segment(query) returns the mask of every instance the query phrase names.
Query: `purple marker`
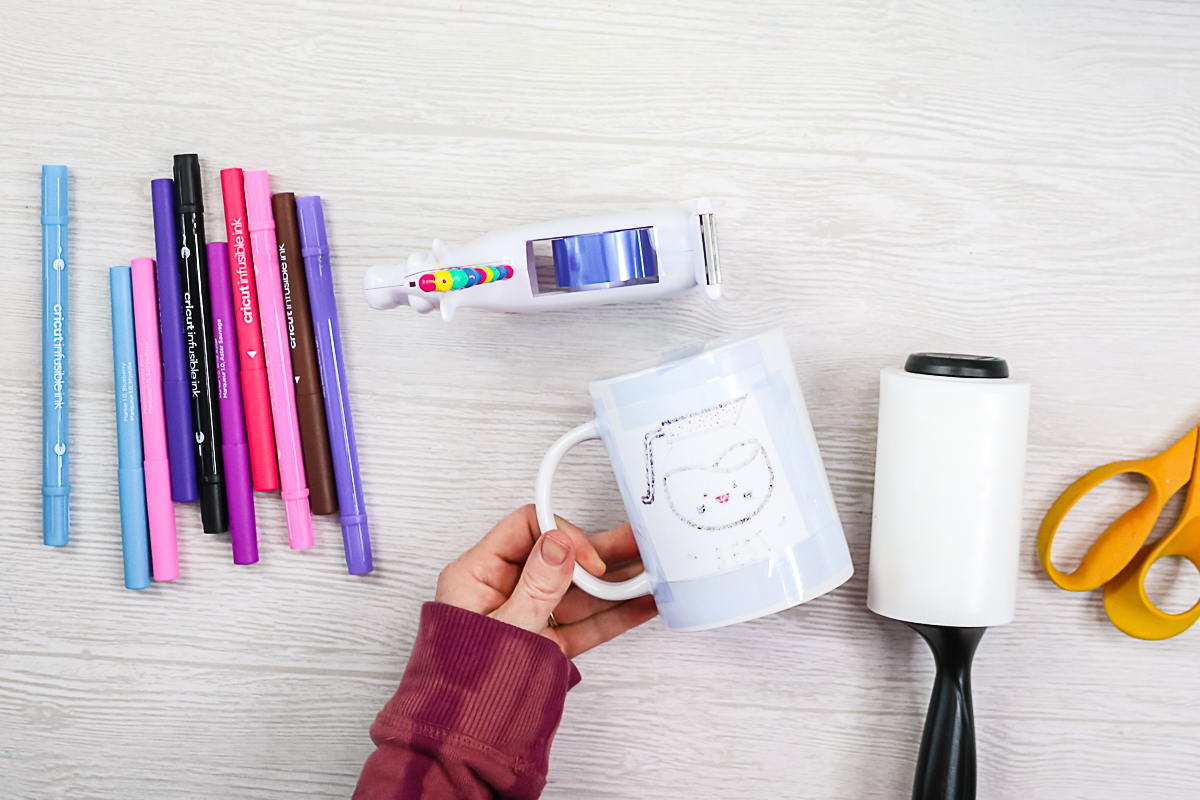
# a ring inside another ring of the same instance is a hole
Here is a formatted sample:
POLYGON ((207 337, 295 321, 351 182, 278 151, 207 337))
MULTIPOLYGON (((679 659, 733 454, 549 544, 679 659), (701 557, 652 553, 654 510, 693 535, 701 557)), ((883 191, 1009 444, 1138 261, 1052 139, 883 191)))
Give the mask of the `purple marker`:
POLYGON ((216 389, 219 400, 225 479, 234 564, 243 565, 258 562, 258 553, 252 484, 241 391, 239 357, 226 242, 207 243, 207 256, 216 361, 216 389))
POLYGON ((163 390, 173 501, 189 502, 198 500, 193 439, 193 428, 180 287, 173 184, 171 179, 152 180, 153 213, 156 245, 159 316, 163 370, 163 390))
POLYGON ((340 509, 345 554, 350 574, 363 574, 373 571, 373 561, 343 359, 333 282, 330 270, 329 251, 321 201, 318 195, 296 199, 309 296, 321 375, 324 400, 340 509))

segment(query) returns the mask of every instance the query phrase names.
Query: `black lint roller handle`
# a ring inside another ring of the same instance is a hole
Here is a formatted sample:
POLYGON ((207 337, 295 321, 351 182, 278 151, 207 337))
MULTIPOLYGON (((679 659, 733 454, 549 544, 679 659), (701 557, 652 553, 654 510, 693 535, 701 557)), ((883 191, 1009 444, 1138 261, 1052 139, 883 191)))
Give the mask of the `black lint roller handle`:
POLYGON ((913 800, 973 800, 976 796, 976 746, 970 678, 973 657, 986 628, 920 624, 908 622, 909 626, 918 632, 930 646, 936 662, 936 675, 920 746, 912 794, 913 800))

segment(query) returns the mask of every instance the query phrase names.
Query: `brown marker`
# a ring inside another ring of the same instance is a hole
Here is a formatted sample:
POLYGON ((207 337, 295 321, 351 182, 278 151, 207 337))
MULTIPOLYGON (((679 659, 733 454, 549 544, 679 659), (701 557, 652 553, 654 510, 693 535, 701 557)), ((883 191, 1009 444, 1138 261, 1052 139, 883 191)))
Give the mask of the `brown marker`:
POLYGON ((294 193, 274 193, 272 199, 287 325, 288 340, 290 344, 297 414, 312 514, 325 515, 338 511, 337 495, 309 301, 304 261, 302 256, 294 193))

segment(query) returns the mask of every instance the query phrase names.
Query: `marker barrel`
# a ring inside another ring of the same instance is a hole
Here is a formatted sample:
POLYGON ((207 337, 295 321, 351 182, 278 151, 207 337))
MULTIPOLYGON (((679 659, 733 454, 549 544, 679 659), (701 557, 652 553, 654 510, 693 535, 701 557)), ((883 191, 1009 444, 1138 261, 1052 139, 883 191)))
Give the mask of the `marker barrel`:
POLYGON ((242 169, 232 168, 221 171, 222 192, 228 243, 228 254, 231 288, 236 315, 237 345, 243 407, 254 489, 258 491, 271 491, 280 488, 268 380, 265 363, 257 288, 246 216, 242 169))
POLYGON ((164 405, 168 442, 172 494, 174 502, 192 502, 198 500, 194 436, 187 357, 180 287, 179 255, 173 179, 156 179, 151 182, 157 263, 158 312, 160 326, 164 405))
POLYGON ((179 271, 195 440, 194 450, 203 528, 206 533, 220 533, 229 531, 228 507, 223 478, 220 420, 215 384, 216 364, 212 336, 211 302, 208 285, 207 255, 203 219, 203 202, 199 161, 194 153, 174 157, 174 188, 181 262, 179 271))
POLYGON ((134 314, 130 267, 120 266, 110 269, 115 402, 117 430, 119 496, 125 581, 126 589, 146 589, 151 583, 148 528, 144 479, 134 314))
POLYGON ((244 565, 258 562, 258 552, 249 449, 246 436, 239 369, 238 348, 227 248, 225 242, 207 244, 217 372, 217 386, 220 408, 226 488, 229 507, 231 540, 234 564, 244 565))
POLYGON ((342 349, 333 280, 330 268, 328 241, 320 197, 313 196, 297 199, 297 207, 309 295, 322 379, 323 393, 341 513, 343 541, 348 569, 351 574, 364 574, 373 570, 373 560, 342 349))
POLYGON ((319 364, 316 351, 305 269, 302 257, 294 194, 289 192, 272 195, 272 206, 276 227, 277 245, 294 379, 294 387, 307 484, 310 492, 309 500, 312 513, 322 515, 334 514, 338 509, 336 487, 327 423, 322 394, 319 364))
POLYGON ((42 212, 41 221, 43 236, 42 294, 43 342, 43 542, 49 546, 66 546, 69 541, 69 438, 68 243, 68 174, 65 165, 45 165, 42 171, 42 212))
POLYGON ((268 174, 265 170, 245 173, 245 195, 263 334, 279 468, 280 483, 291 549, 307 549, 313 546, 312 527, 293 386, 294 380, 286 328, 286 321, 268 174))
POLYGON ((165 416, 163 405, 163 387, 159 344, 158 305, 155 287, 155 262, 149 258, 138 258, 132 260, 131 267, 140 408, 141 417, 146 500, 154 581, 171 581, 178 577, 177 533, 172 491, 165 416))

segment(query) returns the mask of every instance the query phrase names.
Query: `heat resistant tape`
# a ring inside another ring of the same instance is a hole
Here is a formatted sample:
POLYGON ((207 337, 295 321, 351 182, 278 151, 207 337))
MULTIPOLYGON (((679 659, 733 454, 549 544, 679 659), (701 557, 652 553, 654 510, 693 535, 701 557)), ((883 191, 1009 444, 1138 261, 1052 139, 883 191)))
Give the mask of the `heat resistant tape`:
POLYGON ((584 288, 589 286, 618 284, 657 278, 657 261, 653 237, 653 228, 649 227, 567 237, 552 240, 552 247, 556 281, 559 289, 584 288))

